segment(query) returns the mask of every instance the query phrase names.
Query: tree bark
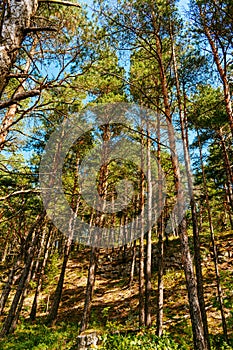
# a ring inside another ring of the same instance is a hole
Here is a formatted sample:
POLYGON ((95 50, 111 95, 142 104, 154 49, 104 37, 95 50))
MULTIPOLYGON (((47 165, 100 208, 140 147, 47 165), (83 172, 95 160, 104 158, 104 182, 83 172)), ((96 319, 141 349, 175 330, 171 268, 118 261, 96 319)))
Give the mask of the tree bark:
POLYGON ((133 251, 131 263, 130 274, 129 283, 128 281, 129 288, 131 287, 133 282, 134 276, 135 267, 136 259, 136 247, 137 249, 136 243, 136 239, 133 244, 133 248, 132 251, 133 251))
POLYGON ((173 32, 172 26, 170 26, 170 33, 172 45, 173 63, 176 87, 178 107, 179 109, 179 114, 181 129, 185 162, 186 171, 188 179, 188 187, 189 191, 191 208, 193 233, 194 251, 194 258, 196 271, 197 287, 197 292, 200 308, 204 330, 204 332, 207 349, 210 350, 210 344, 208 326, 205 304, 202 267, 201 262, 200 242, 200 238, 198 228, 197 216, 196 211, 196 205, 194 196, 192 176, 190 162, 190 158, 188 144, 188 136, 186 132, 186 128, 184 116, 185 112, 184 108, 182 104, 181 94, 179 80, 177 64, 175 47, 174 43, 173 32))
POLYGON ((4 285, 0 299, 0 314, 1 316, 3 312, 7 301, 13 285, 16 279, 17 278, 16 273, 20 265, 21 261, 21 257, 22 256, 18 257, 16 262, 12 268, 9 274, 8 279, 5 285, 4 285))
POLYGON ((87 328, 90 316, 91 305, 94 289, 96 272, 97 268, 99 249, 93 247, 91 251, 90 262, 88 274, 88 277, 86 291, 85 303, 84 307, 84 311, 81 324, 81 328, 80 332, 84 332, 87 328))
MULTIPOLYGON (((198 5, 200 16, 205 34, 209 42, 212 52, 214 61, 218 70, 220 77, 222 81, 224 92, 224 99, 226 111, 228 117, 229 125, 231 130, 232 138, 233 136, 233 115, 232 110, 231 93, 230 84, 228 80, 227 74, 227 70, 226 63, 224 67, 223 68, 216 44, 216 38, 213 38, 211 34, 210 28, 207 26, 206 21, 205 14, 202 9, 201 5, 198 5)), ((226 62, 226 53, 222 52, 224 59, 223 61, 226 62)), ((214 28, 211 30, 213 30, 214 36, 219 34, 215 31, 214 33, 214 28)))
MULTIPOLYGON (((11 105, 5 114, 4 118, 3 118, 1 127, 0 128, 0 151, 4 148, 6 141, 7 136, 9 132, 9 128, 10 128, 15 118, 16 112, 17 114, 18 107, 17 103, 11 105)), ((30 52, 30 54, 25 65, 24 72, 24 74, 27 74, 29 70, 31 65, 31 61, 34 55, 35 48, 37 44, 37 40, 34 40, 30 52)), ((24 83, 23 79, 21 77, 20 82, 20 84, 16 89, 12 97, 13 100, 15 98, 20 94, 24 92, 23 82, 24 83)))
POLYGON ((226 180, 228 196, 231 207, 231 210, 233 210, 233 193, 232 189, 233 181, 233 174, 231 168, 231 166, 227 149, 225 140, 224 139, 223 134, 221 128, 220 130, 219 128, 218 133, 220 139, 220 143, 223 153, 225 166, 226 172, 226 180))
MULTIPOLYGON (((152 182, 151 175, 151 151, 150 149, 151 145, 151 141, 147 136, 147 197, 148 209, 147 218, 149 229, 146 235, 146 263, 145 286, 145 326, 149 328, 151 325, 151 291, 152 285, 151 287, 152 265, 152 227, 151 229, 152 221, 152 182)), ((147 131, 147 135, 149 135, 149 131, 147 131)))
POLYGON ((78 154, 76 161, 75 177, 74 182, 72 197, 71 203, 71 207, 75 210, 74 215, 75 213, 74 218, 72 216, 69 223, 69 228, 68 237, 66 241, 65 240, 64 255, 63 262, 61 271, 59 279, 55 293, 53 303, 47 320, 48 324, 53 324, 55 321, 57 317, 58 310, 62 295, 62 291, 64 282, 65 274, 68 261, 71 250, 74 233, 74 229, 77 215, 78 215, 78 211, 80 202, 80 194, 78 194, 77 202, 74 205, 74 195, 77 194, 78 177, 80 160, 79 156, 78 154))
MULTIPOLYGON (((1 331, 1 335, 3 336, 9 333, 14 322, 18 317, 17 309, 26 287, 27 287, 28 281, 28 276, 29 276, 37 249, 38 249, 39 236, 40 235, 35 233, 32 241, 28 249, 26 261, 25 266, 22 272, 16 292, 14 297, 8 314, 6 318, 1 331)), ((31 229, 32 232, 35 232, 36 228, 42 223, 45 215, 44 211, 42 214, 39 214, 34 224, 31 229)))
MULTIPOLYGON (((157 299, 157 307, 156 328, 156 332, 158 336, 162 336, 163 332, 163 314, 164 292, 164 281, 163 277, 164 273, 164 219, 163 221, 164 215, 164 210, 160 215, 158 222, 158 276, 157 299)), ((158 173, 159 187, 158 189, 159 193, 159 213, 163 206, 162 194, 163 190, 162 185, 163 181, 162 179, 161 156, 161 151, 160 140, 161 136, 160 129, 161 128, 160 123, 160 118, 159 111, 157 111, 158 115, 157 126, 157 137, 158 141, 157 148, 158 173)))
POLYGON ((215 242, 214 230, 212 220, 212 216, 210 206, 209 197, 205 172, 203 160, 202 147, 199 133, 197 130, 199 148, 201 167, 202 170, 203 184, 205 195, 205 201, 206 201, 208 217, 210 233, 213 252, 213 257, 215 269, 216 283, 218 295, 220 311, 221 313, 222 323, 223 333, 226 341, 228 342, 228 336, 227 327, 224 308, 222 291, 218 264, 218 259, 217 248, 215 242))
POLYGON ((157 52, 161 84, 164 106, 165 110, 167 130, 168 130, 169 144, 171 151, 171 156, 174 178, 176 191, 177 195, 178 215, 181 221, 179 225, 179 233, 181 244, 182 261, 184 268, 188 293, 191 320, 192 324, 194 345, 195 350, 205 350, 207 349, 205 341, 202 319, 198 297, 195 277, 192 264, 192 259, 190 253, 186 224, 185 213, 183 212, 184 194, 182 188, 181 176, 180 171, 178 158, 177 154, 174 129, 172 123, 172 112, 171 114, 169 99, 166 75, 163 62, 161 43, 157 34, 155 39, 157 52))
POLYGON ((35 293, 31 310, 30 315, 30 320, 33 321, 36 319, 37 306, 38 302, 38 298, 42 288, 42 280, 44 275, 45 269, 49 254, 49 249, 51 238, 51 229, 50 227, 49 231, 44 249, 44 254, 42 263, 39 274, 35 293))
POLYGON ((38 0, 23 0, 19 1, 15 0, 9 1, 4 1, 2 5, 3 10, 2 11, 2 25, 0 29, 0 78, 1 76, 0 85, 0 96, 1 98, 4 89, 8 83, 9 77, 9 73, 16 59, 17 55, 25 36, 25 32, 26 28, 30 27, 30 23, 32 18, 35 14, 37 10, 38 6, 38 0))
POLYGON ((144 185, 145 181, 144 176, 144 165, 145 159, 144 161, 143 146, 143 137, 142 135, 141 141, 142 145, 141 154, 141 167, 142 171, 140 187, 140 200, 141 218, 142 216, 141 225, 141 234, 140 238, 139 255, 139 326, 142 327, 145 325, 145 302, 144 298, 145 294, 145 289, 144 268, 144 217, 145 213, 144 206, 144 185))

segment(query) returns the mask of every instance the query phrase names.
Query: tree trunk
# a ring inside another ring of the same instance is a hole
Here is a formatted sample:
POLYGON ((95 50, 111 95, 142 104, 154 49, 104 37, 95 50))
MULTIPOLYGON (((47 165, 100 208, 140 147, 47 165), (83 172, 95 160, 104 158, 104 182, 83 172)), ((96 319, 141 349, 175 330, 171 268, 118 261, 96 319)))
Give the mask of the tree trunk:
POLYGON ((164 248, 163 227, 163 214, 161 214, 158 223, 158 278, 157 299, 157 313, 156 328, 156 332, 158 336, 162 336, 163 330, 163 311, 164 291, 164 282, 163 278, 164 272, 164 248))
POLYGON ((91 251, 90 262, 88 274, 88 278, 87 282, 86 293, 85 301, 84 310, 83 316, 81 324, 81 328, 80 332, 84 332, 87 328, 90 316, 91 307, 91 303, 93 295, 97 265, 98 261, 99 249, 93 247, 91 251))
POLYGON ((218 134, 220 139, 220 143, 223 153, 225 166, 226 172, 227 188, 228 196, 232 211, 233 209, 233 193, 232 189, 233 181, 233 174, 231 168, 231 166, 228 153, 227 150, 226 143, 223 136, 222 131, 223 130, 219 129, 218 134))
POLYGON ((49 249, 51 238, 51 229, 50 227, 46 242, 44 250, 44 254, 43 261, 41 266, 40 271, 37 282, 36 290, 35 293, 31 310, 30 315, 30 320, 33 321, 34 321, 36 317, 38 298, 42 288, 42 281, 44 274, 47 261, 49 254, 49 249))
MULTIPOLYGON (((19 304, 26 287, 27 287, 27 283, 28 277, 30 273, 38 247, 39 238, 39 234, 35 234, 33 239, 28 249, 26 263, 20 278, 18 286, 14 297, 8 314, 3 325, 3 327, 1 331, 1 335, 3 336, 9 333, 14 322, 18 317, 17 310, 19 304)), ((30 229, 34 232, 37 227, 41 224, 44 218, 45 214, 44 211, 42 214, 38 215, 37 219, 32 228, 30 229)), ((29 233, 28 237, 31 234, 29 233)))
POLYGON ((13 285, 16 279, 17 278, 16 273, 20 265, 21 261, 21 257, 22 256, 18 257, 16 262, 12 268, 9 274, 8 279, 5 285, 4 285, 0 299, 0 314, 1 316, 3 312, 7 301, 13 285))
MULTIPOLYGON (((9 129, 14 121, 18 108, 18 104, 14 104, 9 107, 2 121, 2 124, 0 128, 0 151, 4 148, 9 130, 9 129)), ((25 65, 24 72, 24 74, 27 74, 29 70, 31 65, 31 61, 34 55, 35 48, 37 44, 38 40, 34 40, 34 41, 31 48, 29 56, 25 65)), ((17 96, 17 94, 24 92, 23 79, 20 79, 20 84, 16 89, 12 97, 13 98, 17 96)))
MULTIPOLYGON (((156 328, 156 332, 158 336, 162 336, 163 330, 163 314, 164 292, 164 282, 163 278, 164 272, 164 219, 163 221, 164 214, 164 210, 160 215, 158 222, 158 276, 157 299, 157 311, 156 328)), ((159 213, 163 206, 163 199, 162 201, 163 196, 162 191, 163 193, 163 185, 162 187, 163 181, 162 177, 161 158, 161 151, 160 140, 161 136, 160 129, 161 129, 160 122, 160 118, 159 111, 157 111, 158 115, 157 124, 157 137, 158 141, 157 148, 158 173, 159 187, 158 189, 159 193, 159 213)))
POLYGON ((15 61, 23 40, 25 36, 25 29, 30 27, 31 19, 35 14, 37 10, 38 4, 38 0, 13 0, 9 1, 4 1, 2 5, 2 25, 0 29, 1 30, 0 47, 0 78, 1 76, 0 84, 0 98, 2 95, 3 91, 7 84, 9 79, 9 73, 15 61))
POLYGON ((66 268, 69 257, 70 250, 71 244, 71 240, 72 239, 68 238, 64 249, 64 255, 62 267, 55 293, 54 295, 53 302, 50 312, 48 316, 47 322, 49 325, 53 325, 57 317, 58 310, 62 294, 63 285, 64 281, 66 268))
MULTIPOLYGON (((152 262, 152 227, 151 229, 152 221, 152 190, 151 167, 151 151, 150 149, 151 145, 151 141, 147 136, 147 197, 148 209, 147 218, 149 229, 146 235, 146 263, 145 286, 145 326, 149 328, 151 325, 151 290, 152 262)), ((147 131, 147 135, 149 136, 149 131, 147 131)))
POLYGON ((140 200, 141 218, 142 216, 141 225, 141 234, 140 238, 139 255, 139 326, 141 327, 145 325, 145 302, 144 297, 145 289, 144 291, 145 286, 144 275, 144 217, 145 213, 144 206, 144 186, 145 182, 144 169, 144 164, 143 143, 143 137, 142 135, 141 141, 142 145, 141 154, 141 167, 142 171, 140 187, 140 200))
MULTIPOLYGON (((219 55, 217 47, 215 43, 215 39, 213 37, 212 39, 210 28, 206 25, 205 20, 205 15, 202 10, 201 5, 198 5, 200 16, 200 17, 202 21, 204 32, 209 42, 212 52, 214 61, 217 67, 220 77, 222 81, 224 92, 224 99, 226 111, 228 118, 229 124, 231 131, 232 137, 233 135, 233 115, 232 111, 231 94, 230 85, 227 76, 227 66, 223 67, 221 61, 222 60, 219 55)), ((224 51, 223 56, 227 55, 224 51)), ((225 58, 224 56, 223 61, 224 63, 226 56, 225 58)))
POLYGON ((224 184, 225 192, 225 209, 229 217, 230 224, 232 231, 233 229, 233 224, 232 213, 232 209, 230 201, 228 187, 226 183, 224 184))
POLYGON ((205 197, 207 208, 208 217, 210 233, 213 252, 213 257, 215 269, 216 282, 220 309, 222 321, 223 333, 226 341, 228 342, 227 326, 225 316, 224 308, 222 291, 221 287, 219 271, 218 263, 218 259, 217 248, 215 242, 214 230, 212 221, 212 217, 209 200, 209 196, 208 192, 207 183, 203 161, 202 148, 200 137, 198 132, 197 130, 199 148, 202 173, 203 180, 203 184, 205 195, 205 197))
POLYGON ((71 250, 74 233, 75 224, 78 213, 80 201, 80 195, 78 192, 79 164, 80 166, 80 156, 77 151, 76 158, 74 181, 73 188, 72 192, 71 207, 74 211, 74 217, 70 217, 69 228, 68 237, 65 241, 64 254, 62 267, 57 286, 54 296, 53 303, 47 320, 48 324, 53 324, 57 317, 58 310, 62 295, 62 291, 64 282, 65 274, 68 261, 71 250), (75 202, 75 195, 78 195, 76 203, 75 202))
POLYGON ((200 350, 207 349, 204 337, 204 333, 202 319, 198 297, 195 277, 192 264, 192 259, 190 253, 186 224, 185 213, 183 212, 184 196, 182 186, 180 170, 175 141, 175 134, 172 123, 172 116, 170 108, 169 98, 165 70, 163 64, 163 60, 161 48, 161 43, 157 34, 156 39, 156 47, 157 51, 160 75, 163 99, 165 110, 167 129, 168 130, 169 144, 171 151, 171 157, 177 197, 178 215, 180 221, 179 228, 179 233, 181 244, 182 261, 184 268, 188 293, 191 321, 192 323, 194 346, 196 350, 200 350))
POLYGON ((181 129, 185 162, 186 171, 188 179, 188 185, 189 193, 191 201, 191 208, 193 232, 194 252, 194 258, 196 271, 197 287, 197 291, 200 308, 204 330, 204 332, 207 349, 210 350, 210 344, 208 326, 205 304, 204 294, 203 279, 201 260, 200 243, 200 238, 198 228, 197 216, 196 211, 196 206, 193 189, 192 173, 191 172, 190 159, 188 139, 188 136, 186 132, 186 128, 184 116, 186 112, 183 107, 182 103, 178 72, 175 48, 173 35, 172 30, 173 32, 172 26, 170 26, 170 32, 172 44, 173 61, 173 65, 175 77, 177 97, 181 129))
POLYGON ((135 267, 136 261, 136 250, 137 246, 136 243, 136 239, 133 244, 133 251, 131 263, 130 275, 129 282, 128 281, 129 288, 130 288, 133 282, 134 276, 135 267))

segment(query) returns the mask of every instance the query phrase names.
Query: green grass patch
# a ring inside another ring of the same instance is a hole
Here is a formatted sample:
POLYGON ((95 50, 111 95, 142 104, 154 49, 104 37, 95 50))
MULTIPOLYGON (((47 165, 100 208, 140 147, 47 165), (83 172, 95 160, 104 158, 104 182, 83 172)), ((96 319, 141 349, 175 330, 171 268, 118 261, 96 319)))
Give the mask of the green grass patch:
POLYGON ((9 350, 61 350, 70 349, 75 342, 78 335, 78 328, 76 324, 70 324, 62 323, 51 328, 46 326, 42 324, 36 324, 32 325, 28 323, 21 323, 17 328, 14 334, 4 337, 0 342, 0 349, 9 350))

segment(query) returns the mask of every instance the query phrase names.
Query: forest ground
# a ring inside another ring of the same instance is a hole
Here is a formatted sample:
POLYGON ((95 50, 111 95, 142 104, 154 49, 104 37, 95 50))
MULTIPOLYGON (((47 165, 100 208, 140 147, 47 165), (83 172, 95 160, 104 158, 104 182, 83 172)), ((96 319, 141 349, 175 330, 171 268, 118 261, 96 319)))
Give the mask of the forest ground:
MULTIPOLYGON (((83 311, 86 283, 89 261, 89 248, 82 248, 77 251, 73 251, 67 267, 62 298, 56 325, 49 329, 45 324, 48 308, 51 304, 62 261, 57 255, 50 262, 46 277, 37 315, 37 320, 33 324, 28 321, 33 294, 27 296, 16 332, 0 341, 0 349, 12 350, 27 349, 70 349, 75 343, 83 311)), ((132 286, 128 286, 130 263, 130 252, 117 249, 113 252, 101 250, 100 255, 88 332, 94 331, 101 335, 105 333, 118 331, 123 332, 138 331, 138 277, 136 272, 132 286)), ((180 257, 179 238, 173 237, 165 247, 164 306, 164 328, 176 342, 188 344, 188 348, 192 350, 192 337, 186 288, 180 257)), ((213 259, 208 234, 201 236, 204 282, 207 313, 210 333, 213 338, 221 338, 221 316, 218 307, 213 259)), ((230 338, 233 338, 233 240, 233 232, 227 231, 217 235, 216 240, 218 251, 225 308, 230 338)), ((152 298, 152 324, 156 323, 156 302, 157 270, 156 261, 153 261, 152 298)), ((156 242, 154 242, 152 250, 156 251, 156 242)), ((190 240, 192 249, 192 240, 190 240)))

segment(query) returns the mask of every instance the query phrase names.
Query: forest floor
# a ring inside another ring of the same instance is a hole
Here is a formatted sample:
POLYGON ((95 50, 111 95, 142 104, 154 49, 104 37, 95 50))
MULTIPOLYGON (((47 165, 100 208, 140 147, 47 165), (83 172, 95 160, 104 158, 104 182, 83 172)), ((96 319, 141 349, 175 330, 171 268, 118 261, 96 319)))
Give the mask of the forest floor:
MULTIPOLYGON (((101 250, 100 255, 90 319, 89 330, 102 334, 107 332, 137 330, 139 326, 138 321, 138 295, 139 291, 137 270, 136 269, 133 283, 129 287, 130 250, 125 251, 118 249, 113 252, 101 250)), ((192 347, 192 337, 186 287, 180 256, 180 244, 178 238, 173 237, 169 242, 165 250, 164 303, 164 328, 179 344, 184 341, 192 347)), ((89 248, 82 248, 78 252, 74 251, 68 263, 57 322, 53 329, 59 339, 59 329, 63 330, 61 342, 69 343, 77 334, 83 310, 86 284, 89 261, 89 248)), ((211 245, 209 241, 209 237, 204 235, 201 239, 204 285, 209 331, 212 336, 217 337, 222 334, 221 323, 221 316, 218 306, 217 293, 211 245)), ((228 231, 216 237, 218 251, 225 310, 230 338, 233 336, 233 233, 228 231)), ((49 333, 48 329, 44 325, 48 309, 51 305, 54 291, 59 275, 61 261, 58 257, 50 263, 42 294, 40 298, 37 321, 29 333, 32 338, 33 331, 38 332, 35 327, 39 324, 43 328, 42 333, 49 333)), ((28 332, 27 320, 30 312, 33 294, 29 294, 25 301, 18 332, 23 332, 20 337, 28 332)), ((157 263, 153 260, 152 299, 152 323, 156 324, 156 315, 157 263)), ((10 336, 9 338, 0 343, 0 349, 23 349, 18 344, 15 348, 14 342, 10 336)), ((47 347, 32 347, 28 342, 28 349, 47 349, 47 347)), ((51 349, 70 349, 62 346, 53 347, 51 339, 51 349)), ((156 252, 156 242, 152 248, 156 252)), ((17 330, 15 334, 17 339, 17 330)))

